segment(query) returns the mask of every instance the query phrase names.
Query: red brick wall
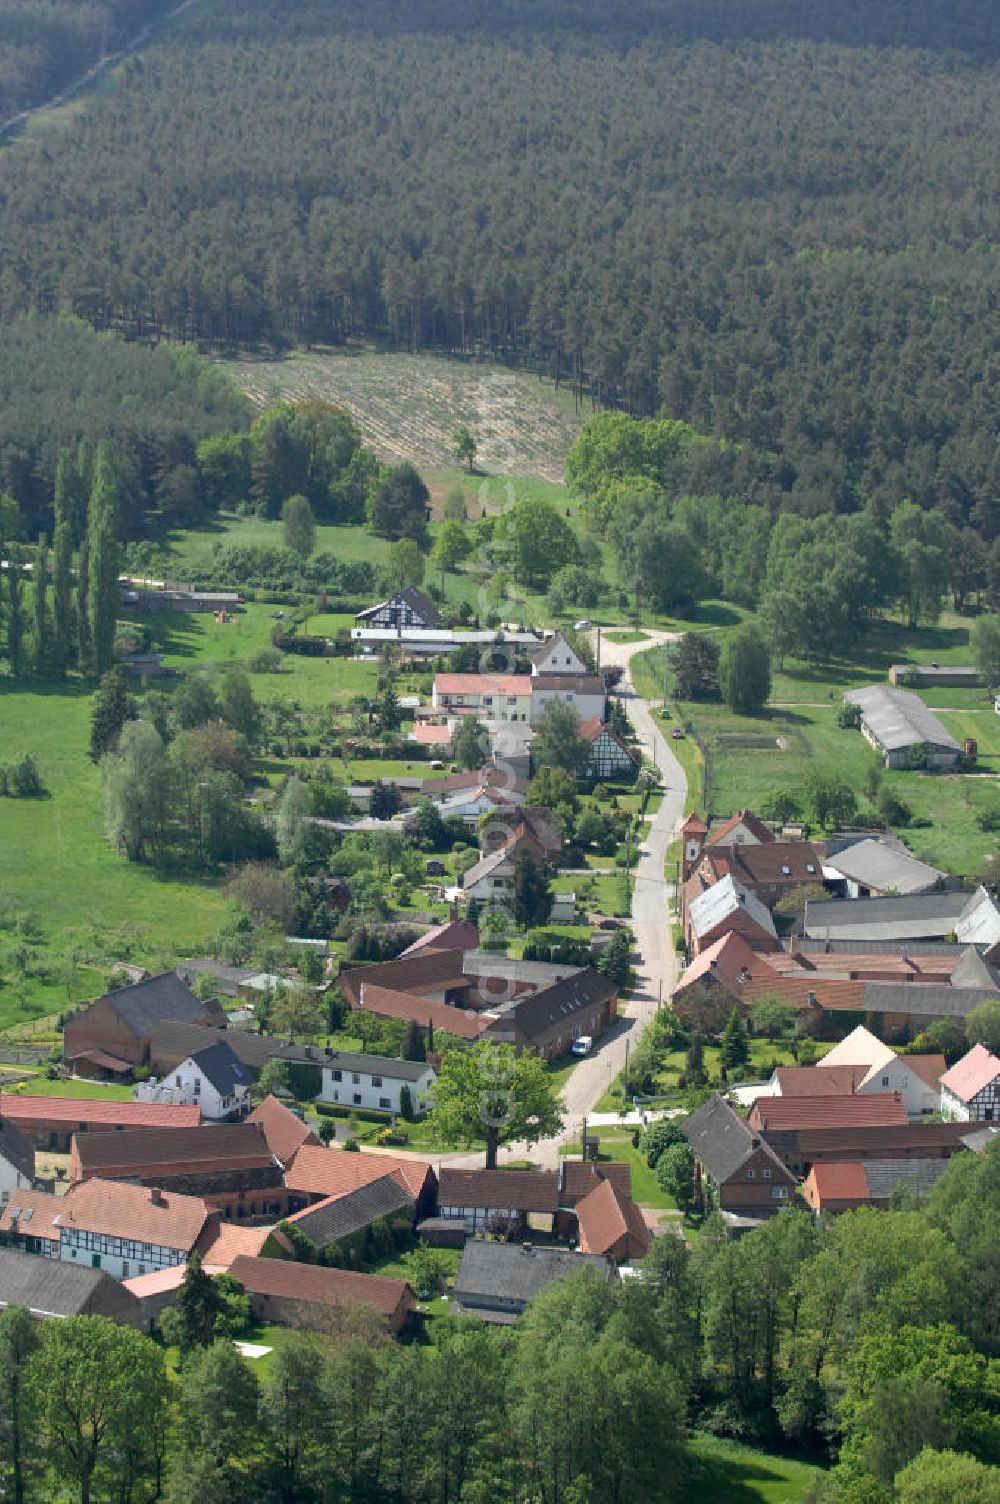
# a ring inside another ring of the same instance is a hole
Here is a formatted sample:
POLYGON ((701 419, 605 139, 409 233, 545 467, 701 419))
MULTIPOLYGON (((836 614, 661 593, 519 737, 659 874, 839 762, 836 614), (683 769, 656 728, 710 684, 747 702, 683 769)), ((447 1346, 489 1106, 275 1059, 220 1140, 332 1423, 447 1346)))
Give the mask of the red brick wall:
POLYGON ((101 1049, 116 1057, 134 1063, 141 1063, 144 1058, 144 1045, 123 1022, 105 999, 100 999, 82 1013, 67 1021, 64 1031, 64 1059, 69 1060, 74 1055, 86 1050, 101 1049))

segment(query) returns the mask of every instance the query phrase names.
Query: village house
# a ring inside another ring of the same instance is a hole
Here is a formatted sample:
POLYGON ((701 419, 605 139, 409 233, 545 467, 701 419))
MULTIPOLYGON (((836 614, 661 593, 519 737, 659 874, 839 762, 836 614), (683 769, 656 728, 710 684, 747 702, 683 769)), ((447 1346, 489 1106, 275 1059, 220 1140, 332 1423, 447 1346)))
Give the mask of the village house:
POLYGON ((836 945, 845 942, 865 948, 881 943, 946 941, 950 939, 962 946, 975 946, 987 961, 1000 960, 1000 912, 982 885, 971 892, 967 890, 936 891, 851 900, 833 899, 808 902, 805 910, 803 929, 806 938, 836 945))
POLYGON ((252 1033, 248 1028, 217 1029, 195 1024, 169 1022, 158 1026, 150 1042, 149 1066, 153 1075, 165 1079, 180 1066, 201 1050, 222 1041, 254 1078, 288 1043, 285 1039, 252 1033))
POLYGON ((844 695, 844 703, 859 706, 861 714, 860 728, 865 740, 882 755, 886 766, 897 769, 915 765, 924 766, 933 771, 954 771, 961 753, 962 747, 916 693, 895 686, 878 684, 847 691, 844 695))
POLYGON ((580 721, 579 733, 590 746, 590 755, 585 774, 586 779, 591 782, 612 781, 631 778, 635 774, 640 762, 639 754, 631 749, 617 732, 610 728, 599 716, 580 721))
POLYGON ((439 1175, 437 1217, 461 1222, 467 1235, 492 1234, 518 1238, 526 1231, 528 1215, 548 1217, 548 1231, 553 1229, 559 1202, 557 1173, 525 1170, 467 1170, 442 1168, 439 1175))
POLYGON ((332 1311, 358 1305, 374 1307, 395 1337, 404 1332, 411 1323, 416 1309, 416 1298, 410 1285, 404 1281, 328 1267, 241 1256, 230 1266, 229 1275, 241 1285, 249 1297, 254 1317, 260 1322, 323 1332, 330 1329, 332 1311))
POLYGON ((486 855, 508 844, 516 837, 518 843, 526 844, 539 861, 556 866, 562 851, 563 840, 551 810, 541 806, 525 805, 516 809, 508 809, 485 817, 480 825, 479 838, 481 850, 486 855))
POLYGON ((832 1130, 904 1125, 908 1122, 903 1103, 897 1095, 888 1093, 874 1096, 851 1096, 779 1097, 763 1095, 755 1100, 748 1118, 748 1128, 770 1139, 773 1134, 783 1131, 832 1130))
POLYGON ((562 634, 557 632, 538 647, 531 656, 531 672, 533 677, 557 674, 585 675, 591 672, 590 668, 565 639, 562 634))
POLYGON ((487 1036, 497 1042, 512 1044, 518 1052, 529 1048, 548 1061, 566 1053, 574 1041, 582 1036, 598 1039, 617 1018, 618 986, 612 979, 586 967, 534 992, 526 993, 491 1007, 490 1012, 495 1016, 487 1036))
POLYGON ((198 1106, 149 1105, 134 1102, 79 1098, 63 1098, 5 1093, 0 1098, 0 1117, 16 1126, 28 1142, 38 1149, 68 1154, 73 1133, 112 1132, 135 1128, 163 1127, 197 1127, 202 1120, 198 1106))
POLYGON ((73 1137, 70 1160, 70 1187, 95 1178, 127 1182, 199 1198, 225 1218, 239 1220, 278 1219, 289 1205, 283 1182, 283 1168, 270 1151, 262 1129, 258 1125, 242 1124, 182 1129, 149 1129, 120 1134, 78 1134, 73 1137))
POLYGON ((607 702, 607 686, 602 676, 589 673, 538 673, 529 680, 532 687, 530 714, 530 724, 536 731, 543 721, 547 707, 551 702, 560 702, 570 706, 576 713, 581 724, 594 719, 604 720, 607 702))
POLYGON ((115 1279, 124 1279, 159 1268, 186 1263, 198 1240, 216 1215, 203 1199, 128 1183, 95 1179, 83 1182, 61 1199, 54 1221, 60 1227, 59 1255, 62 1260, 104 1270, 115 1279))
POLYGON ((716 1093, 680 1125, 696 1159, 695 1185, 700 1204, 706 1208, 714 1203, 734 1230, 740 1230, 776 1213, 794 1197, 795 1179, 759 1132, 755 1131, 716 1093))
POLYGON ((388 599, 356 613, 355 620, 358 624, 373 628, 388 628, 394 631, 410 628, 438 628, 441 624, 441 617, 437 608, 427 595, 415 586, 407 586, 396 592, 388 599))
POLYGON ((404 1092, 408 1098, 408 1113, 415 1118, 422 1117, 427 1111, 427 1100, 436 1078, 434 1068, 428 1063, 335 1051, 324 1058, 321 1068, 321 1087, 317 1100, 403 1116, 404 1092))
POLYGON ((148 1063, 152 1036, 160 1024, 170 1021, 204 1024, 224 1029, 226 1022, 224 1011, 216 1001, 201 1002, 174 972, 170 971, 105 995, 65 1022, 63 1042, 65 1062, 75 1074, 99 1079, 129 1076, 135 1065, 148 1063))
POLYGON ((21 1190, 0 1208, 0 1234, 8 1246, 39 1257, 59 1259, 60 1230, 56 1219, 65 1199, 49 1192, 21 1190))
POLYGON ((428 1161, 378 1152, 349 1152, 341 1149, 316 1147, 304 1143, 285 1167, 285 1184, 290 1193, 291 1213, 297 1212, 314 1203, 346 1195, 390 1173, 413 1199, 417 1216, 426 1216, 433 1209, 437 1180, 428 1161))
POLYGON ((475 1316, 490 1324, 513 1324, 539 1292, 553 1280, 585 1267, 593 1268, 610 1284, 617 1276, 611 1262, 601 1257, 555 1248, 472 1239, 466 1244, 453 1289, 453 1310, 460 1315, 475 1316))
POLYGON ((941 1078, 941 1092, 940 1103, 942 1115, 949 1120, 987 1122, 1000 1121, 1000 1060, 981 1043, 977 1043, 953 1066, 941 1078))
POLYGON ((507 674, 439 673, 433 678, 432 705, 436 711, 476 714, 480 719, 501 722, 531 723, 534 681, 530 675, 507 674))
POLYGON ((947 1158, 964 1148, 963 1137, 968 1128, 961 1123, 910 1121, 864 1127, 841 1123, 834 1127, 777 1127, 773 1122, 769 1125, 766 1136, 768 1145, 794 1176, 802 1178, 807 1176, 813 1164, 832 1161, 947 1158))
POLYGON ((219 1122, 244 1117, 251 1109, 250 1092, 254 1077, 225 1039, 217 1039, 191 1055, 173 1069, 168 1078, 161 1080, 153 1077, 135 1087, 135 1097, 138 1102, 198 1106, 204 1118, 219 1122))
POLYGON ((863 1073, 854 1090, 859 1095, 891 1093, 899 1096, 909 1117, 919 1118, 937 1111, 940 1097, 940 1083, 945 1067, 944 1055, 936 1054, 900 1056, 863 1026, 859 1026, 825 1055, 820 1066, 812 1069, 827 1070, 841 1066, 863 1067, 863 1073))
POLYGON ((864 1206, 889 1207, 894 1191, 901 1187, 917 1197, 925 1195, 948 1166, 947 1159, 912 1159, 825 1161, 812 1166, 801 1188, 803 1199, 816 1215, 834 1214, 864 1206))
POLYGON ((15 1306, 23 1308, 37 1321, 57 1320, 72 1316, 99 1316, 136 1329, 141 1325, 140 1308, 135 1296, 102 1270, 88 1267, 77 1267, 55 1260, 39 1259, 11 1249, 0 1249, 0 1309, 5 1310, 15 1306))
POLYGON ((752 894, 770 910, 793 891, 820 886, 823 881, 823 857, 819 848, 808 842, 773 842, 763 844, 737 843, 727 847, 707 846, 695 864, 693 874, 685 885, 684 892, 689 901, 697 893, 696 882, 705 890, 718 883, 728 875, 741 887, 752 894))
POLYGON ((754 951, 769 951, 778 949, 777 935, 773 921, 766 905, 730 874, 708 887, 696 873, 685 886, 683 909, 685 937, 688 953, 695 956, 726 934, 733 932, 742 936, 754 951))

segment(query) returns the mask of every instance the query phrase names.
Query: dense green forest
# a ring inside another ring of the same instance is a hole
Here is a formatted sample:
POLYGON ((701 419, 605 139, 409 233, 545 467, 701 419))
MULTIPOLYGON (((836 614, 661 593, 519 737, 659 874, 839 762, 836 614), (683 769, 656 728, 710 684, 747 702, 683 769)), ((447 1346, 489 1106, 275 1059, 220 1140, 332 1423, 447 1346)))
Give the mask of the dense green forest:
POLYGON ((78 122, 71 138, 13 148, 0 162, 0 307, 5 318, 27 309, 65 309, 136 334, 262 345, 378 334, 403 347, 489 352, 550 371, 640 415, 661 411, 766 455, 773 490, 795 511, 853 510, 866 498, 887 509, 907 495, 962 522, 998 493, 995 204, 1000 184, 999 12, 988 4, 739 3, 648 0, 631 7, 443 0, 421 5, 220 0, 124 67, 119 88, 78 122))
MULTIPOLYGON (((326 1337, 283 1334, 259 1376, 223 1338, 239 1334, 238 1288, 215 1291, 197 1268, 190 1271, 168 1335, 182 1350, 179 1380, 166 1378, 163 1350, 152 1340, 97 1318, 72 1318, 35 1327, 16 1310, 0 1315, 0 1490, 26 1501, 59 1498, 204 1504, 233 1498, 306 1504, 661 1504, 694 1498, 688 1437, 692 1426, 800 1448, 818 1460, 839 1457, 809 1498, 818 1504, 996 1504, 1000 1435, 1000 1375, 995 1218, 1000 1214, 1000 1158, 995 1145, 984 1155, 963 1153, 949 1166, 924 1203, 850 1212, 819 1227, 807 1213, 787 1210, 734 1243, 717 1216, 707 1220, 693 1248, 668 1233, 657 1239, 639 1278, 608 1286, 591 1267, 549 1285, 514 1329, 436 1317, 423 1339, 399 1348, 370 1307, 332 1309, 326 1337)), ((706 1504, 758 1496, 735 1486, 732 1493, 705 1494, 706 1504)), ((649 1130, 662 1154, 673 1123, 649 1130)))
POLYGON ((7 118, 14 112, 36 104, 62 89, 105 55, 112 54, 143 27, 171 9, 176 0, 0 0, 0 121, 7 118))

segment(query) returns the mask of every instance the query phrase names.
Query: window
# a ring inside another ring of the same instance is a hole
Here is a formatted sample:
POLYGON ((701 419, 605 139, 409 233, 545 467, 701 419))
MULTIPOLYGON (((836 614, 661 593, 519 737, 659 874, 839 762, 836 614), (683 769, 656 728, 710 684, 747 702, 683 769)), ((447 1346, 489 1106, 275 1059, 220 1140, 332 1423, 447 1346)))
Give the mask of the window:
POLYGON ((500 878, 494 878, 492 881, 493 886, 496 888, 500 888, 504 886, 504 879, 500 878))
POLYGON ((508 696, 506 703, 509 705, 517 705, 517 700, 516 696, 508 696))
POLYGON ((772 1199, 779 1200, 786 1200, 788 1197, 788 1190, 787 1186, 774 1186, 771 1190, 772 1199))
POLYGON ((146 1273, 146 1269, 145 1265, 140 1263, 138 1269, 139 1276, 146 1273))
POLYGON ((763 1178, 767 1179, 771 1178, 772 1173, 770 1168, 765 1168, 763 1171, 763 1178))
POLYGON ((352 1084, 356 1085, 360 1085, 360 1076, 356 1073, 352 1073, 352 1084))
POLYGON ((781 869, 782 875, 791 875, 791 871, 790 867, 786 864, 782 864, 781 869))
POLYGON ((178 1074, 175 1078, 175 1084, 178 1088, 182 1086, 182 1077, 178 1074))
POLYGON ((198 1096, 201 1092, 201 1077, 195 1077, 193 1091, 194 1089, 194 1095, 198 1096))
POLYGON ((806 872, 810 874, 814 874, 816 869, 814 864, 810 863, 806 863, 806 872))
POLYGON ((388 1097, 381 1097, 379 1100, 379 1105, 381 1109, 390 1110, 391 1108, 391 1099, 388 1097))
POLYGON ((122 1279, 128 1279, 130 1272, 130 1264, 123 1260, 122 1267, 122 1279))
POLYGON ((746 1175, 747 1180, 753 1179, 755 1174, 754 1170, 751 1168, 747 1170, 746 1175))
POLYGON ((884 1075, 881 1079, 881 1083, 883 1087, 888 1087, 890 1083, 890 1079, 888 1075, 884 1075))
POLYGON ((362 1095, 359 1093, 355 1093, 353 1096, 353 1101, 354 1105, 361 1105, 362 1101, 362 1095))
POLYGON ((342 1071, 338 1070, 332 1070, 332 1081, 339 1082, 343 1080, 343 1076, 342 1071))
POLYGON ((96 1253, 91 1256, 91 1264, 94 1269, 101 1269, 101 1255, 96 1253))
POLYGON ((383 1084, 383 1076, 373 1075, 371 1079, 372 1085, 374 1087, 381 1087, 383 1084))

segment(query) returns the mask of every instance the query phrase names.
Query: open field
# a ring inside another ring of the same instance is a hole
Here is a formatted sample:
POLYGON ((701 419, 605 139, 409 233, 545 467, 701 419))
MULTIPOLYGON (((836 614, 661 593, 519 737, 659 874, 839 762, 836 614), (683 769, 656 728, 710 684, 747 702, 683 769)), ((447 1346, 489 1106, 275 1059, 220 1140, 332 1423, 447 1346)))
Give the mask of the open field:
POLYGON ((372 350, 301 352, 270 361, 242 359, 225 363, 234 379, 260 407, 281 399, 326 398, 350 411, 365 439, 384 459, 396 464, 407 459, 423 470, 451 465, 452 434, 461 424, 469 427, 478 442, 477 462, 486 470, 505 475, 528 475, 561 482, 565 454, 575 438, 584 416, 575 412, 572 395, 536 378, 494 365, 458 362, 431 356, 376 353, 372 350))
POLYGON ((821 1470, 803 1462, 745 1446, 731 1440, 698 1433, 690 1441, 691 1466, 682 1477, 679 1504, 751 1504, 802 1504, 809 1490, 822 1477, 821 1470))

